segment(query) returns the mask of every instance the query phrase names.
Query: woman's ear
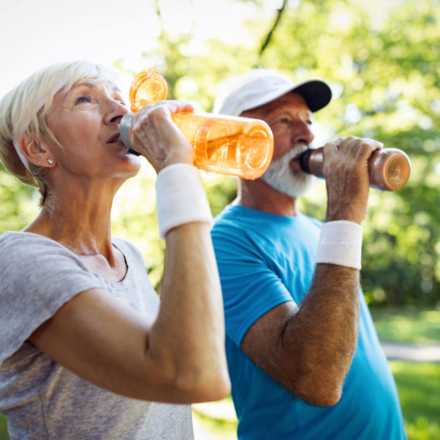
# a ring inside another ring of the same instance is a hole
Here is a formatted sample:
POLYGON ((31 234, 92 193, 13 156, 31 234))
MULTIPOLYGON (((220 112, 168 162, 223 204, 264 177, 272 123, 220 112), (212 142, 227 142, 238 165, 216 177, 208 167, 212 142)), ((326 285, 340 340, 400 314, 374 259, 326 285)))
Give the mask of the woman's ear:
POLYGON ((20 148, 23 154, 28 161, 30 163, 38 167, 51 168, 55 165, 55 160, 52 154, 47 145, 43 143, 38 139, 34 138, 24 135, 20 142, 20 148))

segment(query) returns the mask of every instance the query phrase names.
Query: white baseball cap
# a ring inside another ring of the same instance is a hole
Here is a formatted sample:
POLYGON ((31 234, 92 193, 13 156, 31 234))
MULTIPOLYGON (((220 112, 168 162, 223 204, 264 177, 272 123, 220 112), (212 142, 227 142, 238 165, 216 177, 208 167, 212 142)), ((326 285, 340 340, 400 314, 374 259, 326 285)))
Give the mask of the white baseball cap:
POLYGON ((324 82, 316 79, 307 81, 299 84, 295 84, 288 78, 273 70, 260 68, 251 70, 249 73, 236 79, 233 84, 224 94, 219 96, 216 101, 214 107, 214 112, 227 115, 238 116, 243 112, 260 106, 268 103, 290 92, 296 93, 302 96, 311 111, 315 112, 326 106, 330 102, 332 95, 330 87, 324 82))

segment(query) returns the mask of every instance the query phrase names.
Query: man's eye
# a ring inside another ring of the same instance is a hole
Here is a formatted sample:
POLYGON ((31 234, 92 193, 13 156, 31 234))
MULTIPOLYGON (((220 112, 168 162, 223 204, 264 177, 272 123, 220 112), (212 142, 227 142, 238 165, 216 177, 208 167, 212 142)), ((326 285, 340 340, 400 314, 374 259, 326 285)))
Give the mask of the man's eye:
POLYGON ((92 102, 92 98, 89 96, 80 96, 75 99, 75 105, 84 103, 88 103, 92 102))

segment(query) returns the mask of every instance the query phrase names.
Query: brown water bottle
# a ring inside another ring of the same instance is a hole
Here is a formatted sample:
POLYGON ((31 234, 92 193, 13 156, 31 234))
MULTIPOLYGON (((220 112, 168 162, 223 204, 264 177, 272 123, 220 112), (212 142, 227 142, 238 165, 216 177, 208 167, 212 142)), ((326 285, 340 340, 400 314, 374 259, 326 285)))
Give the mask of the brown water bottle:
MULTIPOLYGON (((411 163, 409 157, 401 150, 393 148, 377 149, 370 157, 368 162, 370 186, 381 190, 392 191, 398 190, 406 184, 410 176, 411 170, 411 163)), ((323 178, 323 166, 324 162, 323 147, 315 149, 309 149, 300 155, 299 161, 301 167, 304 172, 323 178)))
MULTIPOLYGON (((245 179, 256 179, 264 173, 270 164, 273 153, 273 136, 270 128, 264 121, 256 119, 199 113, 175 113, 170 116, 193 147, 193 164, 202 169, 223 174, 237 175, 245 179)), ((162 75, 154 69, 149 69, 136 75, 130 89, 130 96, 131 110, 135 113, 147 105, 166 99, 168 91, 168 87, 166 81, 162 75)), ((133 114, 129 113, 123 116, 120 125, 121 139, 128 148, 132 148, 130 132, 133 120, 133 114)), ((136 154, 133 150, 129 151, 136 154)))

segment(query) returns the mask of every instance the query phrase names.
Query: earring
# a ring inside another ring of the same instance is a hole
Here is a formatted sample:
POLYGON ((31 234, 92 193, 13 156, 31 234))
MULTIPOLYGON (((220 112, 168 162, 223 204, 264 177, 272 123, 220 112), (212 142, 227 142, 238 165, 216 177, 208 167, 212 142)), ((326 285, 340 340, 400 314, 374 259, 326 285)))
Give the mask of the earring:
POLYGON ((50 159, 48 159, 48 163, 49 165, 53 165, 54 164, 54 160, 50 159))

